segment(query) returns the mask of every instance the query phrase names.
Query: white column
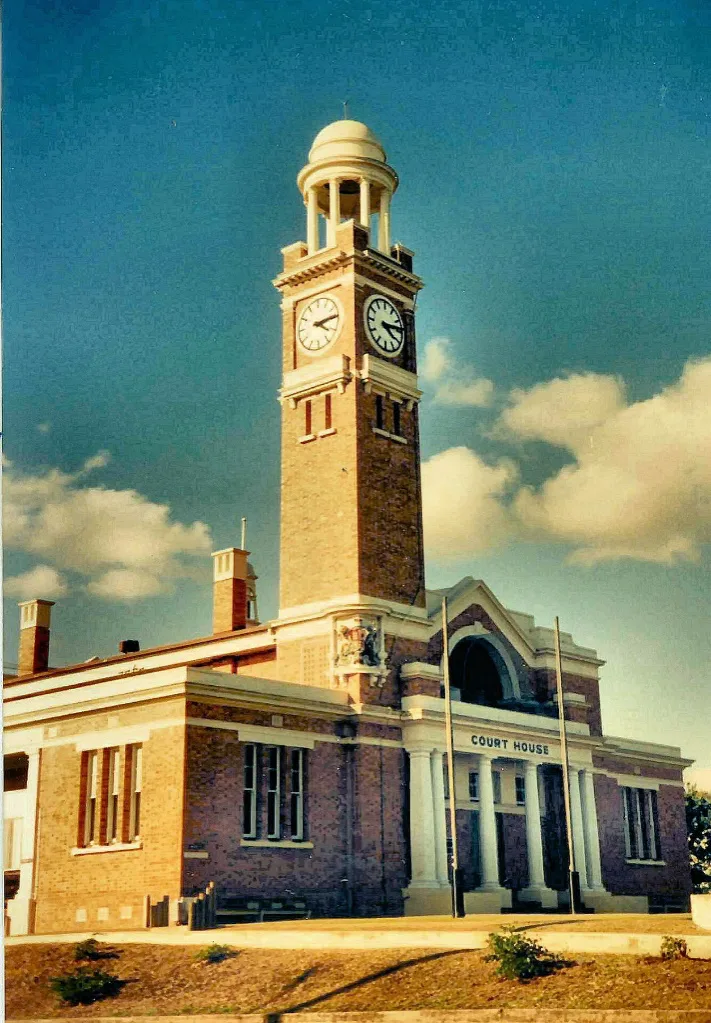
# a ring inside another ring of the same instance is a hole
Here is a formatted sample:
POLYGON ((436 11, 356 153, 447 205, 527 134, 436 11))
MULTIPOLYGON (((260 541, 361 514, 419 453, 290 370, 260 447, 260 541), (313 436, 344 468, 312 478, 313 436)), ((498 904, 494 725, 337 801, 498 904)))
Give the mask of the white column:
POLYGON ((329 215, 327 233, 327 247, 333 247, 336 243, 336 231, 340 221, 340 198, 339 183, 338 179, 332 179, 329 183, 329 215))
POLYGON ((36 818, 37 813, 40 751, 28 753, 28 772, 22 826, 20 876, 18 892, 8 905, 8 914, 10 918, 10 933, 13 935, 30 934, 35 865, 37 852, 35 848, 36 818))
POLYGON ((370 182, 366 179, 361 177, 360 184, 360 206, 359 210, 360 216, 360 224, 368 229, 370 225, 370 182))
POLYGON ((435 855, 435 872, 437 880, 441 885, 448 885, 446 813, 444 790, 443 753, 437 749, 431 752, 431 767, 433 802, 435 855))
POLYGON ((594 778, 591 770, 585 769, 583 773, 583 813, 585 833, 585 843, 588 875, 587 880, 591 890, 605 891, 602 879, 599 837, 594 788, 594 778))
POLYGON ((390 255, 390 193, 383 187, 380 197, 379 220, 378 243, 378 249, 386 254, 390 255))
POLYGON ((570 801, 571 805, 571 823, 573 835, 573 843, 575 862, 575 869, 579 873, 581 888, 587 889, 587 870, 585 852, 585 844, 580 785, 579 770, 575 768, 569 768, 570 801))
POLYGON ((317 193, 315 186, 308 189, 307 198, 307 248, 308 254, 313 254, 319 249, 318 216, 317 193))
POLYGON ((479 831, 482 878, 480 888, 491 890, 500 888, 499 880, 497 838, 492 769, 492 757, 481 754, 479 758, 479 831))
POLYGON ((409 751, 410 769, 410 838, 412 877, 412 887, 437 887, 435 857, 434 815, 433 810, 432 778, 429 749, 415 749, 409 751))
POLYGON ((538 784, 538 765, 532 761, 527 761, 525 767, 525 805, 527 848, 529 871, 529 888, 539 888, 545 886, 543 851, 538 784))

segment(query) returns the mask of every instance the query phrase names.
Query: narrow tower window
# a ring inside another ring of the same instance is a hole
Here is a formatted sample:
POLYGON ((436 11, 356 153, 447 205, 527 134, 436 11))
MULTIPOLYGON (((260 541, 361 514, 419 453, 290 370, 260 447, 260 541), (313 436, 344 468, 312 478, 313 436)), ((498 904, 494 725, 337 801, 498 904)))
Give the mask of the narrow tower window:
POLYGON ((312 404, 310 400, 306 400, 304 403, 304 413, 305 435, 309 436, 312 432, 312 404))
POLYGON ((384 429, 384 408, 383 397, 380 395, 376 395, 375 402, 375 412, 376 428, 380 429, 384 429))
POLYGON ((324 426, 326 430, 330 430, 332 427, 332 395, 330 392, 325 394, 324 407, 324 426))
POLYGON ((393 400, 393 433, 397 436, 401 436, 401 403, 393 400))

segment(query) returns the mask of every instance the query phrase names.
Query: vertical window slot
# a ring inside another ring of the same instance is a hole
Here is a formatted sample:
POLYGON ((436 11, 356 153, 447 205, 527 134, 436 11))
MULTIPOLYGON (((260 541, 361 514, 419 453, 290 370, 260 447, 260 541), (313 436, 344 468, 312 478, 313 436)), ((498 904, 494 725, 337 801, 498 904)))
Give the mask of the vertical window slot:
POLYGON ((277 840, 281 837, 280 820, 280 747, 267 747, 267 839, 277 840))
POLYGON ((305 435, 311 435, 312 431, 312 404, 311 400, 306 400, 304 403, 304 425, 305 435))
POLYGON ((98 754, 95 750, 87 754, 86 769, 86 777, 87 781, 86 790, 84 845, 90 845, 95 844, 97 835, 97 825, 98 821, 97 812, 98 786, 98 754))
POLYGON ((118 839, 119 815, 119 750, 115 748, 109 750, 108 761, 107 804, 106 835, 106 843, 115 843, 118 839))
POLYGON ((376 395, 375 400, 375 412, 376 428, 380 429, 384 429, 384 408, 383 397, 380 395, 376 395))
POLYGON ((129 841, 135 841, 140 837, 141 820, 142 767, 142 746, 132 746, 129 821, 129 841))
POLYGON ((304 836, 304 753, 302 749, 292 749, 291 754, 291 781, 290 804, 290 831, 292 840, 302 840, 304 836))
POLYGON ((244 748, 243 825, 243 838, 257 838, 257 747, 253 744, 247 744, 244 748))
POLYGON ((329 431, 332 427, 332 395, 330 392, 325 394, 324 405, 324 428, 329 431))

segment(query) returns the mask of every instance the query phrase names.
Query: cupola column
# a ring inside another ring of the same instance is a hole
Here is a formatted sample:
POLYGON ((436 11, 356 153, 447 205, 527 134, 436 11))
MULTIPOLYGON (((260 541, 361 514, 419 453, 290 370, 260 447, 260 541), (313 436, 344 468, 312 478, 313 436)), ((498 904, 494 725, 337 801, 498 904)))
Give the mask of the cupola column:
POLYGON ((370 228, 370 184, 369 180, 365 178, 361 178, 360 183, 360 222, 363 227, 370 228))
POLYGON ((388 254, 390 253, 390 193, 384 188, 381 193, 380 201, 379 220, 378 245, 379 250, 388 254))
POLYGON ((319 245, 318 216, 317 191, 315 187, 311 187, 308 191, 307 196, 307 249, 309 256, 319 250, 319 245))
POLYGON ((331 179, 329 183, 329 208, 328 237, 327 244, 329 248, 335 246, 336 242, 336 233, 340 220, 340 184, 338 179, 331 179))

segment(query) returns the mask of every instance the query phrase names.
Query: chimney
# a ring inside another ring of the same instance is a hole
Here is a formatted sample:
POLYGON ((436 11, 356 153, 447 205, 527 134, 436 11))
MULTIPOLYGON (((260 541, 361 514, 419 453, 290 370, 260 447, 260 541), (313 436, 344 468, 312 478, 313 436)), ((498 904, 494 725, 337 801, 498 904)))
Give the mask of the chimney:
POLYGON ((53 601, 37 599, 19 603, 20 611, 20 636, 18 660, 18 676, 28 675, 47 671, 49 662, 50 618, 53 601))
POLYGON ((213 634, 244 629, 247 623, 247 603, 248 551, 236 548, 229 548, 212 553, 214 568, 213 607, 213 634))
POLYGON ((119 653, 123 654, 136 653, 140 651, 140 643, 136 640, 121 640, 118 645, 119 653))

